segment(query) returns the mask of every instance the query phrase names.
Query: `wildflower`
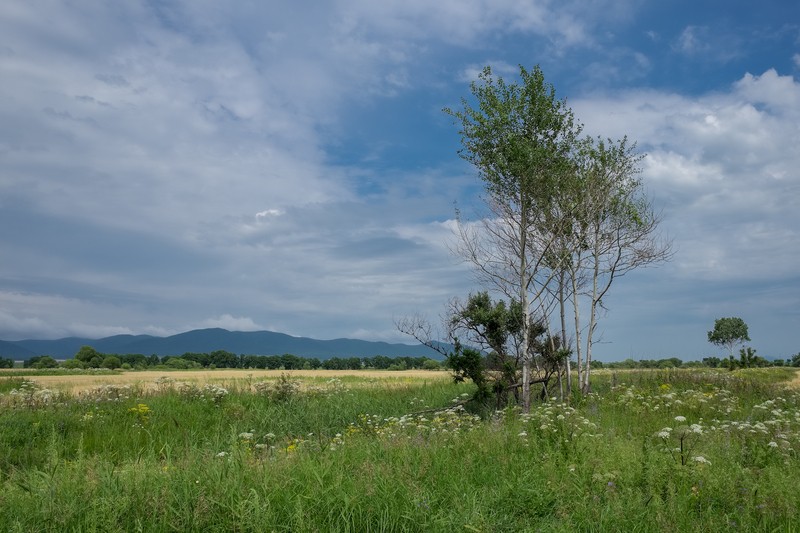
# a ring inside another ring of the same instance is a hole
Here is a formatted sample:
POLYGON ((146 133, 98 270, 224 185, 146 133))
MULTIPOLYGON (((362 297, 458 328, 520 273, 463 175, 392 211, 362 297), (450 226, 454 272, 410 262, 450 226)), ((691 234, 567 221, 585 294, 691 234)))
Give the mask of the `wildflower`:
POLYGON ((252 440, 254 436, 254 432, 243 432, 238 435, 239 439, 247 441, 252 440))
POLYGON ((695 456, 691 458, 693 459, 692 460, 699 464, 705 464, 709 465, 712 463, 704 457, 702 456, 695 456))
POLYGON ((519 437, 523 437, 523 438, 528 436, 527 432, 523 431, 518 434, 519 437))
POLYGON ((674 418, 674 420, 680 423, 684 422, 686 421, 686 417, 679 415, 674 418))
POLYGON ((778 446, 777 442, 773 441, 770 441, 768 444, 768 446, 773 448, 777 448, 778 446))
POLYGON ((216 457, 221 458, 223 458, 227 456, 228 455, 227 452, 223 451, 222 451, 218 453, 217 452, 216 457))

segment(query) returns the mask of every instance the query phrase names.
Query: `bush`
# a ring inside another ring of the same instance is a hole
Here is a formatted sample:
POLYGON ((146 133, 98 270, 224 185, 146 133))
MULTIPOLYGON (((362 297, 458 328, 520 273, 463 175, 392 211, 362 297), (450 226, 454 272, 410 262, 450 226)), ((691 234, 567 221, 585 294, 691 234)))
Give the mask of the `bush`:
POLYGON ((57 368, 59 365, 55 359, 50 356, 37 356, 30 359, 26 362, 26 367, 36 369, 53 368, 57 368))
POLYGON ((440 370, 441 368, 441 364, 437 361, 433 359, 428 359, 423 363, 422 368, 426 370, 440 370))
POLYGON ((67 369, 85 369, 86 367, 85 363, 77 359, 67 359, 61 363, 60 367, 67 369))
POLYGON ((103 359, 101 366, 102 368, 115 369, 120 368, 122 365, 120 358, 116 356, 108 356, 103 359))

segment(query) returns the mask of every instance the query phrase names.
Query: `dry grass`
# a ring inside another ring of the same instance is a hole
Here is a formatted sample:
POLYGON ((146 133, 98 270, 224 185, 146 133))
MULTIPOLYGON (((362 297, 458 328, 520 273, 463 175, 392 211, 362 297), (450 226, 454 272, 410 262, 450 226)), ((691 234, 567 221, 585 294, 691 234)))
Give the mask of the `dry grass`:
MULTIPOLYGON (((110 375, 27 375, 26 379, 33 381, 45 388, 73 393, 108 384, 125 384, 136 385, 146 389, 155 386, 155 382, 158 378, 167 377, 177 382, 193 383, 200 385, 208 383, 222 384, 248 380, 274 379, 285 373, 297 379, 310 378, 321 380, 350 376, 363 378, 365 383, 376 380, 384 386, 400 385, 421 380, 451 379, 451 373, 443 371, 414 370, 398 371, 364 370, 263 370, 218 369, 212 370, 168 371, 131 371, 110 375)), ((14 376, 14 371, 0 372, 0 376, 14 376)))

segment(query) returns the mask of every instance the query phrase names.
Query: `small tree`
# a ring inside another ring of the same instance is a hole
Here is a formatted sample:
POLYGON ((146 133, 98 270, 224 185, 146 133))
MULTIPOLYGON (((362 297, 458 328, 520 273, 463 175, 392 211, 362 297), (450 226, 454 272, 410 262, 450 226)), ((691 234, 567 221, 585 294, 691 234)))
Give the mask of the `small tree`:
POLYGON ((100 362, 102 362, 103 354, 102 354, 92 347, 87 345, 83 345, 75 355, 75 359, 76 359, 88 365, 96 358, 100 357, 100 362))
POLYGON ((29 364, 30 368, 38 369, 53 368, 58 368, 58 363, 53 357, 45 355, 46 356, 38 356, 30 359, 29 364))
POLYGON ((720 318, 715 321, 714 330, 708 332, 708 341, 715 345, 728 348, 730 358, 733 358, 734 347, 747 341, 750 341, 747 324, 740 317, 730 317, 728 318, 720 318))
POLYGON ((72 359, 68 359, 64 361, 60 364, 61 367, 67 369, 85 369, 87 364, 79 360, 74 358, 72 359))
POLYGON ((109 369, 116 369, 121 367, 122 363, 120 358, 114 355, 109 355, 104 358, 101 367, 109 369))

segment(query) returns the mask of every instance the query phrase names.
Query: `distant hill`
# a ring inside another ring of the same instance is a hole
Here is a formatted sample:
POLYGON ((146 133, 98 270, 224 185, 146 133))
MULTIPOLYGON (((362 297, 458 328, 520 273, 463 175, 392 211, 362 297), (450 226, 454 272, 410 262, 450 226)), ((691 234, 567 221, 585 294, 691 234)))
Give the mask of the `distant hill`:
POLYGON ((208 353, 217 350, 223 350, 239 355, 281 355, 287 353, 304 357, 316 357, 324 360, 333 357, 369 357, 380 355, 389 357, 408 356, 418 357, 423 356, 441 359, 441 354, 421 344, 411 345, 348 339, 320 340, 302 337, 296 337, 271 331, 235 332, 217 328, 190 331, 166 337, 158 337, 146 335, 119 335, 97 339, 71 337, 55 340, 24 340, 1 344, 0 349, 6 344, 28 351, 27 355, 14 357, 27 358, 37 355, 48 355, 58 358, 72 358, 82 345, 88 345, 103 353, 109 354, 180 355, 187 352, 208 353))
POLYGON ((28 359, 35 356, 37 354, 13 342, 3 341, 0 340, 0 357, 18 360, 28 359))

